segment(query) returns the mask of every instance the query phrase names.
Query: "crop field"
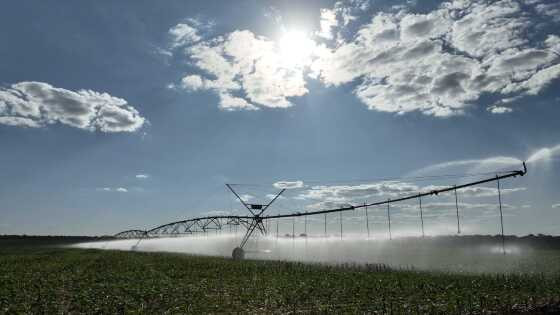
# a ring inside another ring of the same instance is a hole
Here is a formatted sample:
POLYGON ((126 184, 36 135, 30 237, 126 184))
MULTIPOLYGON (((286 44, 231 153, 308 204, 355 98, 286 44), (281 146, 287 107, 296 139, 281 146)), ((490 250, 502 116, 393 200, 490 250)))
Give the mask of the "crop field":
MULTIPOLYGON (((556 313, 560 311, 560 274, 556 272, 499 274, 495 273, 469 274, 392 269, 384 265, 327 265, 291 262, 250 260, 234 261, 230 259, 166 253, 152 253, 65 248, 49 242, 26 241, 25 246, 18 242, 0 243, 0 313, 142 313, 147 314, 166 313, 356 313, 393 314, 409 313, 434 314, 481 314, 556 313)), ((543 250, 542 264, 557 268, 560 263, 560 253, 543 250)))

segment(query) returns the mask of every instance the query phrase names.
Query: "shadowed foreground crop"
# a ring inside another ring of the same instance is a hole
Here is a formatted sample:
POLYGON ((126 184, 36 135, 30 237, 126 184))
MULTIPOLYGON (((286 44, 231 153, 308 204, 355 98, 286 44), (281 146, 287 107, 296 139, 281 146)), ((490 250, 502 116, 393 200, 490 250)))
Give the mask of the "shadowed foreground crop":
POLYGON ((234 261, 227 259, 174 254, 92 250, 29 246, 25 248, 13 246, 0 249, 0 313, 196 313, 229 313, 233 312, 254 313, 272 312, 277 313, 306 312, 357 313, 460 313, 467 314, 490 313, 542 313, 559 311, 560 289, 560 274, 473 275, 463 275, 439 272, 423 272, 407 270, 394 270, 378 265, 352 266, 334 266, 268 261, 234 261))

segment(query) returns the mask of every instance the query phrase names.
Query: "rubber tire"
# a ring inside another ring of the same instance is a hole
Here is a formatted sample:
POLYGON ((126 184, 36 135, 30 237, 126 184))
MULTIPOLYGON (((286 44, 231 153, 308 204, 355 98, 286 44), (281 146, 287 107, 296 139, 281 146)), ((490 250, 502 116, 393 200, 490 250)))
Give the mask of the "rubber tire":
POLYGON ((243 260, 245 255, 245 253, 243 249, 239 247, 237 247, 233 250, 232 254, 232 258, 235 260, 243 260))

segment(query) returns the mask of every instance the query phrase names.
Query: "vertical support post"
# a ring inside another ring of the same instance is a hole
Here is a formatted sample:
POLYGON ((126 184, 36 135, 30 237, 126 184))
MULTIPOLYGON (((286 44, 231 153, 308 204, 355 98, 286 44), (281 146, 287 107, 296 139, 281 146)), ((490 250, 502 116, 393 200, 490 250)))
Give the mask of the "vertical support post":
POLYGON ((459 214, 458 201, 456 185, 454 190, 455 198, 456 209, 457 223, 457 233, 459 234, 461 233, 460 228, 460 221, 459 214))
POLYGON ((422 238, 424 238, 425 237, 424 226, 423 216, 422 201, 421 197, 419 197, 419 201, 420 215, 421 222, 422 238))
POLYGON ((497 174, 496 176, 498 178, 497 181, 498 197, 499 205, 500 217, 501 229, 502 249, 504 255, 506 254, 505 247, 505 238, 504 234, 503 217, 502 207, 501 194, 500 181, 497 174))
POLYGON ((293 217, 292 228, 292 238, 295 239, 295 217, 293 217))
POLYGON ((339 214, 340 224, 340 238, 342 241, 343 235, 343 230, 342 217, 342 213, 340 210, 339 214))
POLYGON ((327 237, 327 215, 325 212, 324 219, 324 237, 327 237))
POLYGON ((368 213, 367 200, 364 204, 366 216, 366 222, 367 234, 367 238, 370 239, 370 235, 369 218, 368 213))
POLYGON ((391 241, 392 239, 391 225, 390 208, 390 199, 388 199, 387 204, 387 211, 388 221, 388 225, 389 237, 391 241))
POLYGON ((304 232, 306 239, 307 237, 307 216, 308 215, 304 216, 304 232))
POLYGON ((278 239, 279 235, 279 219, 276 219, 276 239, 278 239))

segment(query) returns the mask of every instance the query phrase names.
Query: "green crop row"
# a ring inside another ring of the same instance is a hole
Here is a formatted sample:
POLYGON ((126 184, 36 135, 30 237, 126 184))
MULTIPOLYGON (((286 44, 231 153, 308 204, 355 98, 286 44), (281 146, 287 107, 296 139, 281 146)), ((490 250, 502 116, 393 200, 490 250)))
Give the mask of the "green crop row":
POLYGON ((460 314, 546 312, 558 311, 560 296, 560 274, 475 274, 465 275, 449 273, 394 270, 384 266, 338 266, 268 261, 235 261, 228 259, 170 254, 71 249, 40 249, 0 253, 0 313, 142 313, 146 314, 207 313, 385 313, 460 314))

